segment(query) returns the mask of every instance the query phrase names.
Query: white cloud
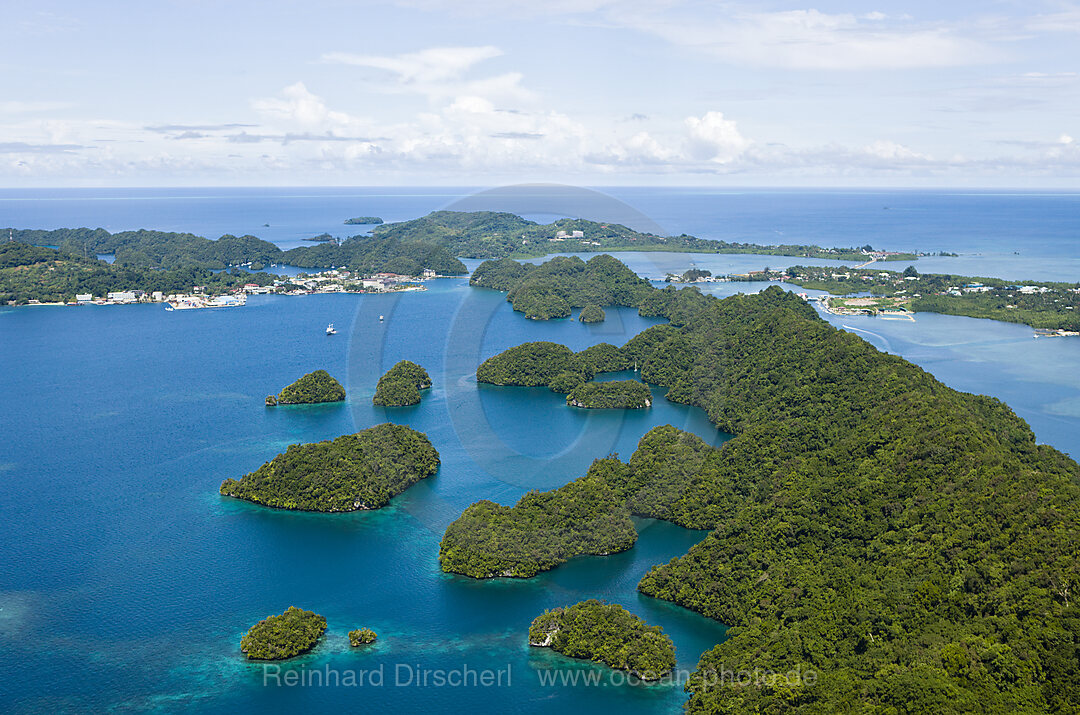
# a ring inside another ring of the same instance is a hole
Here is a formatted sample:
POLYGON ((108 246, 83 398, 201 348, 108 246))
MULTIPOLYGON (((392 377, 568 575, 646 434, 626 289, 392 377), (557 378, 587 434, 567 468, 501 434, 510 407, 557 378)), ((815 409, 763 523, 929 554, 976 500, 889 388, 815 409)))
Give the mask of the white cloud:
POLYGON ((914 161, 924 161, 930 159, 926 155, 916 152, 905 146, 889 140, 878 140, 867 146, 862 150, 868 155, 876 159, 880 159, 902 163, 914 161))
MULTIPOLYGON (((697 49, 731 64, 804 70, 853 70, 904 69, 975 65, 999 59, 1004 55, 993 46, 979 22, 916 21, 909 15, 872 11, 861 14, 823 12, 816 9, 761 11, 756 4, 745 2, 700 3, 695 0, 561 0, 557 2, 531 0, 501 3, 488 0, 399 0, 399 4, 471 14, 510 13, 525 17, 542 15, 557 16, 581 24, 625 28, 660 37, 674 45, 697 49)), ((1046 17, 1045 24, 1071 23, 1080 28, 1080 10, 1073 21, 1071 12, 1046 17)))
POLYGON ((253 106, 257 111, 273 119, 296 125, 307 130, 322 130, 327 131, 356 127, 360 122, 346 113, 330 110, 322 98, 310 92, 301 81, 284 88, 281 93, 282 98, 268 98, 254 101, 253 106))
POLYGON ((689 155, 693 158, 701 159, 721 164, 729 163, 738 157, 749 145, 749 141, 741 135, 734 121, 725 119, 723 113, 711 110, 701 117, 689 117, 684 121, 688 131, 689 155))
POLYGON ((706 19, 674 15, 657 17, 649 13, 625 16, 619 20, 642 31, 654 33, 675 44, 697 48, 733 64, 786 68, 800 70, 848 70, 903 69, 979 64, 992 59, 997 55, 989 46, 962 36, 942 23, 919 25, 902 19, 895 21, 884 17, 860 18, 852 14, 829 14, 814 10, 792 10, 776 12, 744 12, 725 13, 706 19))
POLYGON ((496 47, 490 46, 479 47, 440 47, 430 48, 417 52, 388 56, 362 55, 340 52, 325 53, 322 59, 327 62, 379 69, 394 73, 402 83, 428 84, 459 78, 476 63, 502 55, 502 51, 496 47))

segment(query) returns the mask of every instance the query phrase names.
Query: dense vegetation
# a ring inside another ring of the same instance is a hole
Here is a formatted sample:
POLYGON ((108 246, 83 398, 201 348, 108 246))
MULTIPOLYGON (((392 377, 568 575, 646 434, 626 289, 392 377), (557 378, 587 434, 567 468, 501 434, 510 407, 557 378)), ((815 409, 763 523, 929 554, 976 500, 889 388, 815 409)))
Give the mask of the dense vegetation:
POLYGON ((447 528, 440 545, 439 563, 443 571, 478 578, 509 577, 527 578, 582 554, 606 555, 630 548, 636 540, 637 534, 626 508, 615 496, 603 478, 592 473, 560 488, 546 492, 529 491, 511 508, 486 500, 473 504, 447 528))
POLYGON ((376 225, 384 223, 382 218, 374 216, 362 216, 360 217, 355 217, 344 220, 344 224, 349 225, 376 225))
MULTIPOLYGON (((477 258, 539 257, 555 252, 646 251, 721 253, 749 253, 849 260, 868 260, 863 248, 838 248, 828 249, 817 246, 792 245, 770 246, 703 239, 685 235, 667 237, 635 231, 622 225, 578 219, 561 219, 549 224, 539 224, 509 213, 479 211, 475 212, 437 211, 419 219, 379 226, 374 231, 375 235, 407 240, 433 240, 446 247, 456 256, 477 258), (584 235, 574 238, 574 231, 579 231, 584 235)), ((917 257, 913 254, 897 254, 887 260, 911 260, 917 257)))
POLYGON ((390 499, 438 469, 440 457, 425 434, 403 426, 386 423, 369 428, 353 435, 344 435, 331 441, 289 446, 287 450, 239 480, 227 479, 221 485, 220 494, 275 508, 325 512, 337 512, 379 508, 386 505, 390 499))
POLYGON ((342 401, 346 399, 346 393, 342 385, 324 370, 320 369, 305 375, 281 390, 277 397, 277 403, 281 405, 304 404, 312 404, 342 401))
POLYGON ((576 257, 557 257, 541 265, 522 264, 512 260, 486 261, 477 267, 470 278, 471 285, 509 291, 507 300, 511 302, 514 309, 533 319, 551 319, 571 316, 571 308, 583 308, 590 305, 601 306, 635 306, 653 290, 649 282, 639 277, 616 259, 603 254, 592 257, 587 263, 576 257))
POLYGON ((78 293, 104 298, 109 292, 142 290, 147 293, 159 291, 166 295, 191 292, 194 286, 203 286, 207 295, 221 294, 241 287, 245 284, 272 285, 279 277, 271 274, 251 273, 236 269, 216 273, 208 269, 193 266, 172 270, 159 270, 142 267, 133 267, 119 263, 109 264, 98 259, 42 246, 34 246, 15 241, 0 243, 0 304, 22 305, 32 300, 48 303, 73 301, 78 293))
POLYGON ((274 244, 251 236, 236 237, 228 234, 214 241, 192 234, 144 230, 110 233, 103 229, 80 229, 36 230, 13 230, 12 235, 19 241, 37 245, 58 246, 63 252, 93 259, 99 254, 114 254, 116 266, 172 270, 207 269, 221 270, 229 266, 285 264, 306 268, 345 268, 365 274, 383 271, 409 275, 420 275, 426 267, 448 276, 467 273, 465 266, 444 246, 425 238, 404 240, 363 235, 283 251, 274 244))
POLYGON ((498 385, 525 386, 546 386, 559 374, 571 368, 574 354, 569 348, 555 343, 542 341, 523 344, 507 350, 485 361, 477 368, 477 381, 498 385))
POLYGON ((291 606, 283 614, 270 616, 251 627, 241 640, 241 649, 249 659, 268 660, 281 660, 308 652, 315 646, 327 627, 326 618, 317 614, 291 606))
POLYGON ((650 626, 641 619, 620 606, 593 599, 565 607, 546 611, 532 622, 529 631, 530 646, 549 647, 564 655, 604 663, 614 668, 630 671, 643 680, 659 679, 673 669, 676 663, 674 646, 670 637, 664 634, 660 626, 650 626))
POLYGON ((566 401, 568 405, 581 408, 634 409, 651 407, 651 394, 647 385, 635 380, 595 382, 584 383, 577 386, 567 395, 566 401))
POLYGON ((628 369, 630 364, 620 349, 608 343, 601 343, 576 353, 563 345, 544 341, 540 341, 515 346, 484 361, 477 369, 477 382, 508 386, 549 387, 556 392, 567 393, 580 384, 600 373, 614 372, 628 369))
POLYGON ((349 640, 352 647, 357 647, 375 642, 377 639, 377 635, 373 630, 366 628, 354 629, 348 633, 349 640))
POLYGON ((374 405, 387 406, 404 406, 418 404, 421 400, 421 390, 430 388, 432 384, 430 377, 424 368, 417 364, 407 360, 402 360, 397 363, 379 379, 373 401, 374 405))
POLYGON ((638 306, 642 313, 667 317, 672 324, 651 327, 619 350, 641 368, 642 380, 668 388, 667 399, 704 408, 717 427, 736 435, 719 450, 670 428, 650 431, 628 464, 599 459, 592 469, 633 512, 714 531, 685 556, 653 569, 639 584, 641 592, 686 606, 732 626, 726 641, 704 655, 690 687, 690 712, 748 712, 865 710, 875 712, 1073 712, 1080 704, 1080 619, 1074 591, 1080 572, 1080 466, 1051 447, 1037 445, 1029 427, 998 400, 951 391, 923 370, 827 324, 803 300, 774 286, 757 295, 716 300, 691 289, 653 291, 638 306), (757 668, 782 673, 815 673, 816 680, 770 680, 745 686, 722 682, 723 674, 757 668))
POLYGON ((343 267, 364 275, 385 272, 411 276, 420 276, 424 269, 430 269, 441 275, 464 275, 468 269, 444 246, 432 241, 422 239, 405 241, 387 237, 360 235, 343 240, 339 243, 323 243, 316 246, 295 248, 284 252, 278 261, 304 268, 320 268, 343 267))
POLYGON ((1035 328, 1080 331, 1080 283, 1033 282, 1019 285, 1015 282, 992 278, 978 278, 945 274, 920 274, 910 265, 903 273, 876 270, 793 266, 787 270, 787 282, 813 289, 827 291, 837 296, 868 292, 881 299, 866 307, 868 312, 876 313, 881 308, 897 308, 920 312, 932 312, 1026 324, 1035 328))
POLYGON ((606 316, 604 310, 596 304, 590 304, 583 308, 579 316, 579 320, 584 323, 596 323, 603 322, 606 316))

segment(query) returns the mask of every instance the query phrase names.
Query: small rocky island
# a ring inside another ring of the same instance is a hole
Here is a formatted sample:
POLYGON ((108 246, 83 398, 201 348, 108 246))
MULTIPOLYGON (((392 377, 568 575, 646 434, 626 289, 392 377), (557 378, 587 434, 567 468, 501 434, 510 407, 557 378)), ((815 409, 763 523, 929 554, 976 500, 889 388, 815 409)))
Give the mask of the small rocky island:
POLYGON ((579 321, 585 323, 599 323, 604 321, 606 317, 605 311, 599 306, 595 304, 590 304, 583 308, 579 316, 579 321))
POLYGON ((291 606, 283 614, 270 616, 251 627, 241 640, 241 649, 250 660, 280 660, 289 658, 308 652, 315 646, 327 627, 326 618, 313 612, 291 606))
POLYGON ((376 642, 377 635, 373 630, 366 628, 360 628, 355 630, 350 631, 348 635, 351 647, 358 647, 376 642))
POLYGON ((403 426, 385 423, 351 435, 345 435, 330 441, 289 446, 286 451, 239 480, 225 479, 220 488, 220 494, 275 508, 322 512, 343 512, 379 508, 412 485, 436 472, 440 463, 439 455, 425 434, 403 426))
POLYGON ((529 645, 536 647, 548 647, 566 656, 600 662, 617 669, 628 671, 643 680, 656 680, 670 672, 676 665, 674 645, 670 637, 664 634, 660 626, 650 626, 641 619, 620 606, 592 599, 570 606, 546 611, 532 622, 529 631, 529 645))
POLYGON ((320 369, 305 375, 286 387, 277 395, 269 395, 264 402, 268 406, 328 403, 345 401, 346 393, 342 385, 326 371, 320 369))
POLYGON ((571 367, 574 354, 567 346, 551 342, 539 341, 526 343, 509 349, 484 361, 478 368, 476 374, 478 382, 507 386, 525 386, 530 387, 547 386, 555 376, 571 367))
POLYGON ((374 216, 362 216, 346 219, 344 222, 345 225, 377 225, 385 223, 382 218, 374 216))
POLYGON ((634 366, 633 357, 617 347, 608 343, 600 343, 576 353, 563 345, 551 342, 542 341, 527 343, 510 348, 485 360, 477 369, 476 376, 478 382, 505 386, 548 387, 553 391, 565 394, 598 374, 626 370, 634 366))
POLYGON ((428 389, 432 386, 432 381, 424 368, 417 364, 407 360, 402 360, 397 363, 379 379, 373 399, 373 404, 388 407, 413 405, 420 403, 422 397, 421 390, 428 389))
POLYGON ((589 474, 557 489, 545 492, 529 491, 512 508, 483 499, 471 505, 448 527, 440 544, 439 563, 442 571, 482 579, 501 577, 528 578, 579 555, 606 555, 626 550, 634 545, 638 536, 627 507, 609 485, 605 475, 590 470, 589 474))
POLYGON ((642 409, 651 407, 652 397, 648 387, 642 382, 634 380, 582 383, 573 388, 566 397, 567 405, 580 408, 601 409, 642 409))

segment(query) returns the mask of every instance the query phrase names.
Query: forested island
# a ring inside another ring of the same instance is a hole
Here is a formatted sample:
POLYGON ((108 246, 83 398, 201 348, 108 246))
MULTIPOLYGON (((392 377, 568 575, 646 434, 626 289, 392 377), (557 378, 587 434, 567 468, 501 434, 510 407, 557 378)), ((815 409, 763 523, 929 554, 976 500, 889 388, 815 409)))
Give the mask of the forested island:
POLYGON ((435 473, 439 466, 439 455, 425 434, 403 426, 386 423, 328 441, 289 446, 287 450, 239 480, 227 479, 221 485, 220 494, 275 508, 324 512, 343 512, 384 507, 392 498, 417 482, 435 473))
POLYGON ((478 368, 476 374, 478 382, 504 386, 549 387, 557 392, 568 392, 581 383, 600 373, 621 371, 629 368, 630 364, 620 349, 605 342, 576 353, 565 346, 551 342, 539 341, 513 347, 486 360, 478 368))
POLYGON ((624 268, 623 264, 613 257, 600 254, 586 262, 577 257, 557 257, 540 265, 521 263, 508 258, 495 261, 486 261, 476 268, 470 278, 470 285, 506 291, 515 311, 523 312, 530 319, 546 319, 570 317, 572 308, 584 308, 588 306, 636 306, 653 288, 649 282, 624 268))
POLYGON ((422 396, 420 391, 431 387, 432 381, 426 370, 419 365, 407 360, 402 360, 397 363, 379 379, 373 399, 373 404, 381 406, 406 406, 420 403, 422 396))
POLYGON ((575 556, 584 554, 605 555, 630 548, 638 536, 627 509, 616 497, 603 477, 593 474, 587 475, 565 486, 547 492, 529 491, 511 508, 485 500, 473 504, 448 527, 440 544, 439 561, 441 570, 480 579, 503 577, 527 578, 554 567, 575 556))
POLYGON ((363 216, 359 217, 355 217, 344 220, 344 225, 374 225, 383 224, 384 222, 382 218, 374 216, 363 216))
POLYGON ((529 645, 536 647, 548 647, 566 656, 600 662, 617 669, 627 670, 642 680, 656 680, 670 672, 676 665, 674 644, 659 626, 650 626, 638 617, 616 604, 607 604, 594 598, 566 607, 549 610, 534 619, 529 629, 529 645))
MULTIPOLYGON (((1080 704, 1080 615, 1073 592, 1080 560, 1080 465, 1049 446, 1038 445, 1028 425, 997 399, 955 392, 916 366, 829 325, 804 301, 778 287, 720 300, 694 290, 648 289, 638 301, 639 312, 669 319, 633 338, 618 351, 640 367, 643 381, 667 388, 667 399, 703 408, 717 427, 735 436, 718 450, 670 427, 650 431, 628 464, 600 459, 591 470, 631 512, 713 532, 686 555, 651 570, 639 583, 640 592, 685 606, 731 626, 727 640, 704 655, 689 685, 689 712, 888 710, 915 712, 1070 711, 1080 704), (815 672, 817 682, 743 687, 717 680, 722 672, 764 667, 778 673, 815 672)), ((480 543, 500 544, 497 534, 480 543)), ((513 379, 532 380, 526 371, 513 379)))
POLYGON ((361 235, 283 251, 274 244, 250 235, 238 237, 229 234, 213 240, 187 233, 142 230, 111 233, 103 229, 75 228, 77 229, 37 230, 4 229, 15 241, 40 246, 57 246, 62 254, 93 259, 99 254, 114 254, 116 267, 157 269, 172 271, 195 269, 222 270, 231 267, 279 264, 321 269, 344 268, 366 275, 382 272, 419 276, 426 268, 442 275, 464 275, 467 269, 445 246, 430 238, 416 237, 405 240, 361 235))
POLYGON ((354 629, 348 633, 349 640, 352 647, 358 647, 372 643, 377 640, 377 635, 373 630, 366 628, 354 629))
POLYGON ((917 254, 877 251, 869 246, 858 248, 824 248, 812 245, 789 245, 771 246, 696 238, 688 235, 666 236, 640 232, 618 224, 566 218, 547 224, 540 224, 510 213, 481 211, 469 212, 437 211, 417 219, 378 226, 372 231, 376 237, 391 237, 403 240, 434 240, 446 247, 456 256, 483 259, 540 257, 553 253, 617 251, 651 251, 723 254, 756 254, 866 261, 876 256, 880 260, 916 260, 917 254))
POLYGON ((1001 279, 940 274, 920 274, 912 265, 902 272, 887 272, 876 270, 795 266, 787 269, 784 280, 789 283, 842 296, 870 292, 871 298, 830 300, 830 305, 841 310, 879 314, 901 311, 932 312, 1026 324, 1038 329, 1080 332, 1080 283, 1006 281, 1001 279))
POLYGON ((625 380, 623 381, 593 382, 583 383, 573 388, 566 398, 567 405, 580 408, 599 409, 641 409, 651 407, 651 393, 646 385, 636 380, 625 380))
POLYGON ((308 652, 315 646, 327 627, 326 618, 313 612, 291 606, 283 614, 270 616, 251 627, 241 640, 241 649, 249 659, 266 660, 280 660, 289 658, 308 652))
POLYGON ((585 323, 596 323, 603 322, 606 316, 604 310, 596 304, 589 304, 583 308, 579 316, 579 321, 585 323))
POLYGON ((277 396, 271 395, 266 398, 266 406, 310 404, 326 403, 344 401, 346 397, 346 392, 342 385, 325 370, 320 369, 306 374, 281 390, 277 396))

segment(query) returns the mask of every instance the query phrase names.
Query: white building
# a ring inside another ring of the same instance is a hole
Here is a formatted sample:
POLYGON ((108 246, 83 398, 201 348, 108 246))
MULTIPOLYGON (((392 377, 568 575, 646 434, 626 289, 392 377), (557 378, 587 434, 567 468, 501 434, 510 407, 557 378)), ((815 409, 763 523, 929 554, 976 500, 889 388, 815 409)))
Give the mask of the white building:
POLYGON ((93 298, 91 294, 77 294, 75 297, 76 301, 80 303, 87 303, 92 302, 93 298))
POLYGON ((561 239, 565 239, 569 238, 574 239, 579 239, 584 237, 583 231, 579 230, 575 230, 571 232, 561 231, 557 232, 556 238, 561 239))
POLYGON ((132 291, 127 291, 125 292, 109 292, 107 295, 107 300, 117 303, 132 303, 137 302, 137 295, 132 291))

